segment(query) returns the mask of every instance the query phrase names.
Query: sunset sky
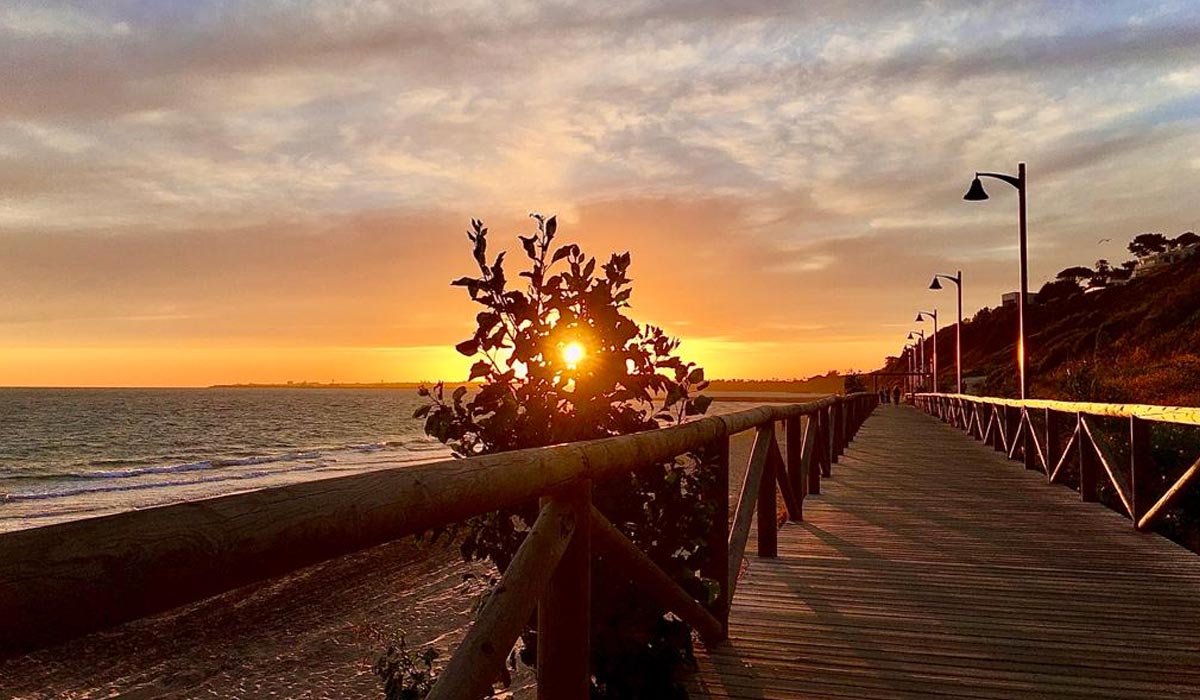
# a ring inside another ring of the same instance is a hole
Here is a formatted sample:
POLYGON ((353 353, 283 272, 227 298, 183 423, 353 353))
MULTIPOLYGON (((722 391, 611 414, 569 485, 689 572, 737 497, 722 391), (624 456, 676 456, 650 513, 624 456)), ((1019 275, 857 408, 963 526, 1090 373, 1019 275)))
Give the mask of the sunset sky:
POLYGON ((472 216, 486 220, 498 242, 531 230, 527 212, 558 213, 562 236, 599 255, 631 250, 634 316, 684 338, 682 353, 722 377, 788 377, 876 367, 899 347, 917 309, 938 306, 945 320, 954 316, 954 293, 926 290, 931 273, 964 270, 967 315, 1017 286, 1015 190, 989 181, 990 202, 961 201, 974 170, 1015 171, 1018 160, 1028 161, 1032 289, 1065 266, 1128 258, 1123 245, 1138 232, 1196 230, 1200 186, 1200 3, 719 1, 599 3, 79 1, 0 4, 0 385, 201 385, 220 382, 461 379, 468 363, 451 346, 469 335, 475 309, 449 280, 472 271, 464 233, 472 216))

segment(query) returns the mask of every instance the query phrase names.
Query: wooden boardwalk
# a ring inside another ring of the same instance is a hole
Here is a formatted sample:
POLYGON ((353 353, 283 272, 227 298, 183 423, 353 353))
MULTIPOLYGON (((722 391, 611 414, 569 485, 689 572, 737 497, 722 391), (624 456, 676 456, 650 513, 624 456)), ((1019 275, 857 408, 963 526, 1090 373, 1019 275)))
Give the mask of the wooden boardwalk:
POLYGON ((1029 471, 938 420, 907 407, 879 406, 817 495, 805 500, 805 523, 789 523, 779 532, 779 558, 759 559, 747 552, 749 567, 740 580, 731 615, 729 640, 713 649, 697 648, 701 671, 693 681, 693 696, 720 698, 1200 698, 1200 557, 1158 536, 1134 532, 1128 520, 1064 487, 1046 485, 1043 474, 1029 471))

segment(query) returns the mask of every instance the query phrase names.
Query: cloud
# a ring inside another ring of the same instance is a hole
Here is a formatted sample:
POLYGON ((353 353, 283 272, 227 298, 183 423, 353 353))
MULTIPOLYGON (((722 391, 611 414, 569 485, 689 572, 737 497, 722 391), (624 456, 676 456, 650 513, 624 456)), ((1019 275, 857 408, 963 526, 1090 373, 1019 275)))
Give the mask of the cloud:
POLYGON ((969 305, 983 305, 1010 287, 1015 198, 1001 188, 983 205, 965 205, 960 197, 975 170, 1010 170, 1029 160, 1034 279, 1083 260, 1100 227, 1108 237, 1196 228, 1188 183, 1200 145, 1193 83, 1200 14, 1190 5, 1135 16, 1118 6, 1017 3, 670 2, 508 4, 468 1, 420 5, 363 2, 9 3, 0 14, 0 74, 7 76, 0 111, 0 240, 16 274, 0 281, 0 324, 23 342, 42 345, 60 337, 109 343, 122 339, 387 345, 444 342, 460 332, 449 319, 468 312, 442 285, 460 270, 459 230, 470 215, 490 218, 510 232, 529 208, 556 212, 595 249, 634 249, 638 312, 653 320, 686 319, 688 334, 712 338, 749 334, 771 344, 886 336, 882 324, 922 300, 931 269, 970 268, 969 305))

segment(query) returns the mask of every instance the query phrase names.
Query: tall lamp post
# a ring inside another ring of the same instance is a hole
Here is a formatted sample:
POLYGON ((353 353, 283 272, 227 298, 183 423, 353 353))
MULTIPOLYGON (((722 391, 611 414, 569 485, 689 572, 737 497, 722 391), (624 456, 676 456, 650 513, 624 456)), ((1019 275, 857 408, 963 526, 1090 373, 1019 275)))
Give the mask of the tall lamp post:
POLYGON ((937 338, 938 332, 938 312, 936 308, 931 311, 918 311, 914 321, 918 322, 922 322, 927 318, 931 318, 933 323, 932 346, 932 387, 933 393, 938 393, 938 342, 937 338))
POLYGON ((962 339, 961 335, 962 325, 962 273, 960 269, 955 275, 936 273, 929 287, 932 291, 942 289, 939 278, 948 280, 956 284, 957 292, 957 314, 956 337, 956 393, 963 394, 962 377, 962 339))
POLYGON ((964 199, 968 201, 981 201, 989 199, 979 178, 988 177, 1006 182, 1018 190, 1019 223, 1020 290, 1018 300, 1018 331, 1017 354, 1019 387, 1021 400, 1027 398, 1027 390, 1028 376, 1026 358, 1026 338, 1025 315, 1028 290, 1027 257, 1026 194, 1026 164, 1022 161, 1018 165, 1018 175, 1014 177, 1006 174, 986 172, 977 172, 964 199))
POLYGON ((917 351, 916 348, 919 348, 919 356, 918 360, 920 377, 919 378, 920 388, 924 389, 924 376, 927 367, 925 353, 925 335, 924 330, 914 330, 909 332, 907 338, 914 341, 914 355, 917 351))
MULTIPOLYGON (((904 378, 904 382, 907 393, 912 393, 913 389, 913 379, 912 374, 915 370, 915 348, 913 344, 905 344, 904 353, 907 359, 907 372, 904 378)), ((911 338, 911 333, 909 337, 911 338)))

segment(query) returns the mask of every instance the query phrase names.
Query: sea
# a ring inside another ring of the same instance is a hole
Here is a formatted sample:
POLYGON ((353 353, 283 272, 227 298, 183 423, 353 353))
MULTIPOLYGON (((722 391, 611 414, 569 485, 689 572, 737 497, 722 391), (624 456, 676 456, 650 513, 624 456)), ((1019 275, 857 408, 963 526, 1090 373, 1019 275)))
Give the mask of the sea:
POLYGON ((423 433, 423 421, 411 418, 414 410, 425 401, 412 389, 299 389, 277 388, 145 389, 64 389, 0 388, 0 532, 362 471, 449 458, 449 449, 423 433))
MULTIPOLYGON (((450 458, 450 450, 423 432, 423 421, 411 416, 424 401, 413 388, 287 388, 81 389, 0 388, 0 533, 244 491, 450 458)), ((751 408, 757 401, 717 395, 709 415, 751 408)), ((804 401, 820 396, 800 394, 754 394, 760 401, 804 401)))

